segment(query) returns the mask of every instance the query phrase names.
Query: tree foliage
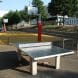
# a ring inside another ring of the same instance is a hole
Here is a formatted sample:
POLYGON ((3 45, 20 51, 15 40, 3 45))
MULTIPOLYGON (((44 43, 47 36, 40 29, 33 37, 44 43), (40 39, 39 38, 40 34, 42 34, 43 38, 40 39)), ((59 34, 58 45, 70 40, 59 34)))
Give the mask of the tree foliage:
POLYGON ((27 10, 27 6, 26 5, 24 9, 20 11, 21 19, 25 21, 28 21, 28 17, 29 17, 27 10))
POLYGON ((76 16, 76 14, 78 11, 78 0, 51 0, 51 3, 49 3, 48 8, 49 13, 52 15, 57 15, 58 14, 72 16, 76 16))
MULTIPOLYGON (((4 14, 3 18, 8 18, 8 25, 16 24, 23 20, 28 22, 30 18, 31 19, 32 19, 36 17, 37 16, 32 15, 28 15, 27 6, 25 6, 25 8, 23 10, 17 11, 18 10, 14 11, 9 11, 5 16, 4 14)), ((43 3, 41 0, 33 0, 32 2, 33 6, 39 7, 38 8, 38 13, 41 14, 42 18, 45 18, 46 17, 46 13, 44 8, 43 3)))
POLYGON ((0 0, 1 3, 3 1, 1 0, 0 0))
POLYGON ((8 25, 16 24, 23 20, 26 21, 28 21, 28 17, 29 17, 27 13, 27 8, 26 6, 23 10, 19 11, 15 10, 17 11, 9 11, 5 16, 4 14, 3 18, 8 18, 8 25))
POLYGON ((19 23, 21 20, 20 13, 16 10, 15 12, 11 11, 2 18, 8 18, 8 24, 10 25, 19 23))
POLYGON ((42 18, 45 18, 46 17, 46 13, 45 8, 43 5, 43 2, 40 0, 33 0, 32 3, 32 5, 38 8, 38 14, 41 14, 42 18))

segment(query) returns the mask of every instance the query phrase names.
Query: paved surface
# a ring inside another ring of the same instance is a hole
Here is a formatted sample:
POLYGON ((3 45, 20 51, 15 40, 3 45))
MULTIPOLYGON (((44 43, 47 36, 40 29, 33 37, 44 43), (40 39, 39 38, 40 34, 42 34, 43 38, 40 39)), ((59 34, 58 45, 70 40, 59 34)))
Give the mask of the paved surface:
POLYGON ((22 60, 20 65, 17 58, 16 48, 12 46, 2 45, 0 45, 0 78, 78 78, 78 56, 76 54, 62 57, 61 60, 61 69, 59 70, 54 69, 55 62, 55 58, 48 59, 42 60, 41 59, 38 63, 38 75, 34 76, 32 76, 29 72, 29 67, 30 69, 29 62, 29 58, 28 56, 24 56, 23 55, 22 60))

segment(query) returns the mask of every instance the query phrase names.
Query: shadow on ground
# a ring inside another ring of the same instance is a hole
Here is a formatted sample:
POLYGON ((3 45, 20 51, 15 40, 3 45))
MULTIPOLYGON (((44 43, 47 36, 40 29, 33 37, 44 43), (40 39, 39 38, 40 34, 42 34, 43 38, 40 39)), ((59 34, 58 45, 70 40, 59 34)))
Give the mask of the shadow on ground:
POLYGON ((59 71, 55 70, 51 70, 47 71, 40 71, 39 75, 40 74, 43 73, 42 78, 78 78, 78 73, 74 72, 67 71, 63 70, 57 70, 59 71))
MULTIPOLYGON (((20 65, 19 64, 20 62, 18 60, 17 53, 14 51, 9 52, 11 51, 7 52, 0 52, 0 70, 9 69, 15 68, 20 65)), ((29 63, 29 62, 22 58, 21 63, 21 65, 28 65, 29 63)))
POLYGON ((0 78, 2 75, 2 78, 6 78, 6 77, 8 73, 8 78, 11 78, 12 75, 13 78, 17 77, 18 78, 78 78, 78 73, 77 72, 73 72, 65 70, 60 69, 62 70, 57 70, 53 68, 55 67, 48 65, 39 63, 38 66, 38 74, 35 76, 33 76, 30 74, 28 66, 29 66, 29 63, 26 59, 22 58, 21 63, 19 62, 17 57, 17 53, 14 51, 10 51, 12 52, 0 52, 0 71, 3 70, 5 70, 1 73, 3 74, 0 74, 0 78), (9 72, 6 72, 6 68, 7 69, 11 69, 9 70, 7 70, 9 72), (21 65, 18 64, 20 63, 21 65))
POLYGON ((36 76, 32 76, 29 72, 24 70, 25 69, 21 69, 17 68, 19 69, 14 69, 15 72, 19 72, 20 73, 16 73, 22 78, 78 78, 78 73, 76 72, 67 71, 63 70, 57 70, 50 67, 49 67, 44 66, 44 67, 40 65, 38 68, 38 74, 36 76), (46 69, 44 68, 46 67, 46 69))

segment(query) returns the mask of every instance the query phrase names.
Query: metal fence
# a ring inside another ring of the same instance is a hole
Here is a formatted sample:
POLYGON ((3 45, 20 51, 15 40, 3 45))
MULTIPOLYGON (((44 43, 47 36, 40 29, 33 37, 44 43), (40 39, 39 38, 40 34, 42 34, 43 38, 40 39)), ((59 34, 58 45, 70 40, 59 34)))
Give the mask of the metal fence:
POLYGON ((67 17, 69 18, 64 18, 64 25, 69 25, 78 26, 78 18, 74 17, 67 17))

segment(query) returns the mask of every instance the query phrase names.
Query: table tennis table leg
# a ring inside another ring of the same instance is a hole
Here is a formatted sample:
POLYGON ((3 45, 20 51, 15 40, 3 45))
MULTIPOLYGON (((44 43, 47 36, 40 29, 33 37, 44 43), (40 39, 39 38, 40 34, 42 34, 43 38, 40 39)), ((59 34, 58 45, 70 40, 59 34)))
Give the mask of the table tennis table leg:
POLYGON ((55 61, 56 67, 56 69, 60 69, 60 56, 57 56, 55 61))
POLYGON ((18 49, 17 50, 18 61, 21 62, 21 51, 22 50, 18 49))
POLYGON ((78 54, 78 40, 77 42, 77 56, 78 54))
POLYGON ((33 75, 37 75, 37 61, 35 61, 31 59, 30 64, 30 71, 32 74, 33 75))
POLYGON ((65 46, 65 40, 63 40, 63 49, 65 46))

